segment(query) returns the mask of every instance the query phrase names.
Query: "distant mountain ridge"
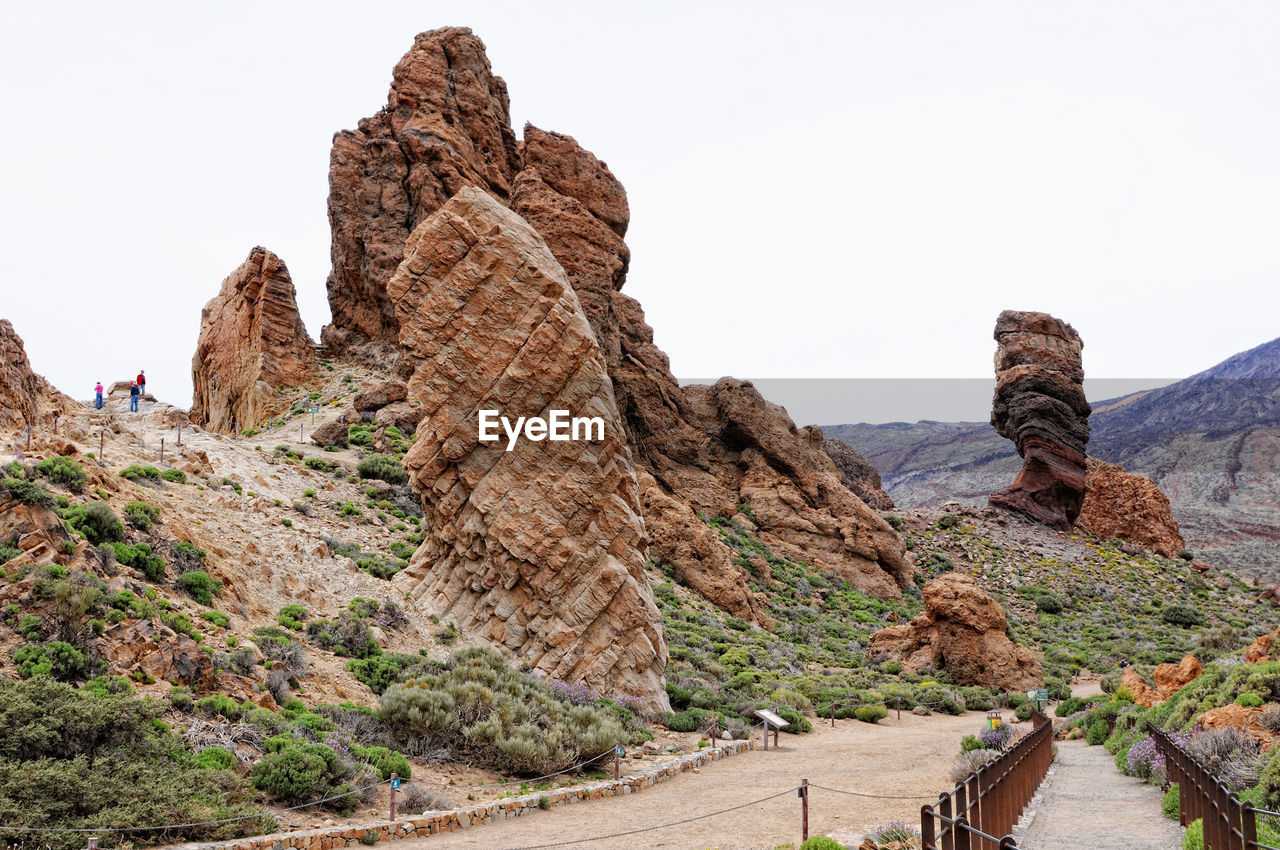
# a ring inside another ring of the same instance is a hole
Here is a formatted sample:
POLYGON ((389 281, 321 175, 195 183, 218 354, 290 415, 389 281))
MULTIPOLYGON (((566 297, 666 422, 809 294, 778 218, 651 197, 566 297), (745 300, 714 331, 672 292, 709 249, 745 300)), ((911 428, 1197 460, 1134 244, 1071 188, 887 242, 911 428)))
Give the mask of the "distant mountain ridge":
MULTIPOLYGON (((1280 579, 1280 337, 1233 356, 1208 369, 1165 387, 1095 403, 1088 454, 1149 477, 1168 495, 1189 546, 1199 555, 1247 575, 1280 579)), ((985 504, 987 495, 1007 485, 1021 466, 1014 447, 985 422, 954 423, 923 421, 915 423, 857 424, 824 427, 825 436, 846 442, 878 468, 889 496, 904 507, 936 505, 948 500, 985 504)))

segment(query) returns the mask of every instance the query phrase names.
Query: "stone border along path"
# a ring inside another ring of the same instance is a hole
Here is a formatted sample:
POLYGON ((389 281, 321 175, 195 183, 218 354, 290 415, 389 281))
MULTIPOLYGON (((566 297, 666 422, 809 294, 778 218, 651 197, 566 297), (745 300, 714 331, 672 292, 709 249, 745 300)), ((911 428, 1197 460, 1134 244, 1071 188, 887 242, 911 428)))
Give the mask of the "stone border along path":
POLYGON ((755 741, 737 740, 682 756, 670 762, 642 771, 624 774, 620 779, 590 782, 580 785, 503 798, 443 812, 403 817, 394 822, 387 820, 375 821, 359 824, 223 840, 175 845, 172 850, 327 850, 361 844, 361 838, 372 831, 380 842, 416 838, 459 830, 540 812, 540 798, 547 797, 552 809, 580 802, 630 794, 669 780, 682 773, 697 770, 712 762, 759 747, 755 741))
POLYGON ((1094 850, 1175 850, 1182 845, 1183 828, 1161 814, 1162 794, 1158 788, 1116 770, 1113 756, 1102 746, 1090 746, 1084 740, 1058 741, 1058 756, 1013 833, 1018 845, 1033 850, 1073 850, 1086 846, 1094 850))

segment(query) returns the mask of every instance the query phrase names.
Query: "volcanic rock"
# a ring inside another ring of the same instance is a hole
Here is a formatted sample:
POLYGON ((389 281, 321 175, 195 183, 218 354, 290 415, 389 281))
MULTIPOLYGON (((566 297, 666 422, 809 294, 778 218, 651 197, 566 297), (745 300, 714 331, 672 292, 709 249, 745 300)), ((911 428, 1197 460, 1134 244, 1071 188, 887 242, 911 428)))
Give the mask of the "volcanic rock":
POLYGON ((847 444, 839 440, 823 440, 822 449, 831 458, 839 472, 842 483, 872 509, 881 511, 894 509, 894 503, 887 493, 883 490, 880 475, 870 463, 847 444))
POLYGON ((1149 478, 1125 472, 1121 466, 1087 458, 1086 494, 1075 527, 1101 538, 1119 538, 1142 546, 1166 557, 1173 557, 1186 548, 1172 513, 1169 499, 1149 478))
POLYGON ((377 411, 375 415, 375 424, 382 428, 393 426, 406 433, 414 431, 423 417, 424 413, 421 406, 415 402, 403 401, 393 403, 377 411))
POLYGON ((1011 486, 990 496, 990 504, 1017 511, 1058 530, 1069 532, 1082 506, 1086 484, 1086 446, 1089 435, 1088 417, 1091 411, 1083 390, 1082 342, 1077 332, 1068 324, 1045 313, 1005 311, 997 318, 994 336, 998 344, 995 360, 997 382, 990 421, 1000 435, 1015 442, 1024 466, 1011 486))
POLYGON ((914 674, 927 669, 945 670, 958 684, 979 686, 997 690, 1020 691, 1043 683, 1042 667, 1032 650, 1011 641, 1005 632, 1007 622, 1004 610, 999 603, 979 588, 972 577, 958 573, 947 573, 924 585, 925 610, 907 624, 884 629, 872 634, 867 651, 868 656, 887 655, 900 661, 914 674))
POLYGON ((1194 655, 1188 654, 1178 664, 1168 663, 1157 665, 1153 672, 1155 684, 1154 688, 1147 684, 1140 674, 1131 668, 1124 671, 1121 680, 1121 685, 1129 690, 1136 704, 1146 707, 1151 707, 1161 704, 1183 687, 1198 678, 1203 672, 1203 667, 1194 655))
POLYGON ((512 179, 519 168, 506 84, 492 72, 482 41, 466 28, 447 28, 421 33, 395 68, 386 106, 374 116, 360 121, 356 130, 336 133, 330 159, 328 208, 332 234, 332 271, 327 284, 333 321, 321 334, 327 351, 380 354, 394 353, 398 329, 396 311, 385 290, 405 253, 405 241, 416 226, 465 186, 478 186, 505 200, 510 196, 512 179))
POLYGON ((357 412, 376 411, 381 409, 392 403, 402 401, 407 398, 407 389, 403 382, 393 380, 384 382, 376 386, 357 394, 352 400, 352 405, 357 412))
POLYGON ((216 671, 211 657, 191 638, 149 620, 139 620, 120 623, 106 630, 99 642, 97 652, 108 664, 111 673, 125 675, 137 669, 158 679, 166 679, 177 685, 187 685, 201 691, 216 685, 216 671))
POLYGON ((30 425, 34 427, 44 424, 56 412, 64 410, 71 401, 53 388, 44 378, 33 372, 22 341, 9 320, 0 319, 0 431, 18 430, 30 425))
POLYGON ((1256 638, 1246 649, 1244 653, 1244 660, 1246 664, 1264 663, 1272 660, 1270 653, 1275 637, 1274 633, 1266 633, 1256 638))
POLYGON ((254 247, 246 261, 224 280, 219 294, 204 307, 197 349, 192 364, 194 396, 190 417, 193 423, 214 431, 228 432, 258 426, 273 416, 282 399, 275 387, 299 385, 309 377, 315 367, 315 347, 300 317, 291 278, 282 260, 264 247, 254 247))
POLYGON ((425 510, 428 535, 396 582, 416 596, 428 598, 468 636, 505 646, 547 678, 584 682, 603 692, 633 694, 654 710, 668 706, 661 676, 668 658, 658 612, 645 577, 644 532, 639 493, 608 374, 594 333, 560 266, 532 227, 483 191, 467 187, 414 230, 406 256, 387 288, 396 308, 403 367, 413 372, 407 387, 426 412, 405 463, 425 510), (522 438, 513 445, 478 440, 478 408, 515 418, 559 409, 604 420, 603 439, 555 441, 522 438))

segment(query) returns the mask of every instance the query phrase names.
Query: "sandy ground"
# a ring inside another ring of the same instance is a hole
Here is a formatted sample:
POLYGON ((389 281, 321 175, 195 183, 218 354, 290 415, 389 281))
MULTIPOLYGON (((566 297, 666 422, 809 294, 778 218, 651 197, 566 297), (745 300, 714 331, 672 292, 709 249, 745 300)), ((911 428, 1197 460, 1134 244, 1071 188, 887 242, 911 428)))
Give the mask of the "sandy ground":
POLYGON ((826 721, 805 736, 782 735, 779 750, 754 751, 713 763, 697 774, 686 774, 638 794, 583 803, 467 831, 396 843, 402 850, 443 850, 447 848, 518 848, 546 846, 606 848, 719 848, 723 850, 751 850, 801 842, 801 808, 794 789, 803 778, 829 788, 883 795, 920 795, 912 799, 879 799, 850 796, 813 788, 810 799, 810 835, 827 834, 855 847, 868 830, 896 820, 918 825, 919 807, 951 784, 949 772, 962 735, 979 732, 985 723, 985 713, 971 711, 962 717, 891 715, 875 726, 851 720, 838 720, 833 730, 826 721), (786 792, 767 802, 679 826, 611 838, 603 836, 665 824, 721 810, 779 793, 786 792))

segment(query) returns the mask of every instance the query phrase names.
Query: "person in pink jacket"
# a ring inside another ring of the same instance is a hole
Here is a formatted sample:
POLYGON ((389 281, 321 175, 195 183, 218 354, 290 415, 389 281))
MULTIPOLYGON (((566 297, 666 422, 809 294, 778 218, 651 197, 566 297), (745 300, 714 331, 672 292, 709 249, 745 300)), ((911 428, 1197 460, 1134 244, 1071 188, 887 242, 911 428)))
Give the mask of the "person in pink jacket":
POLYGON ((96 384, 95 391, 96 396, 95 401, 95 408, 100 409, 103 407, 103 393, 104 391, 103 386, 99 380, 96 384))

